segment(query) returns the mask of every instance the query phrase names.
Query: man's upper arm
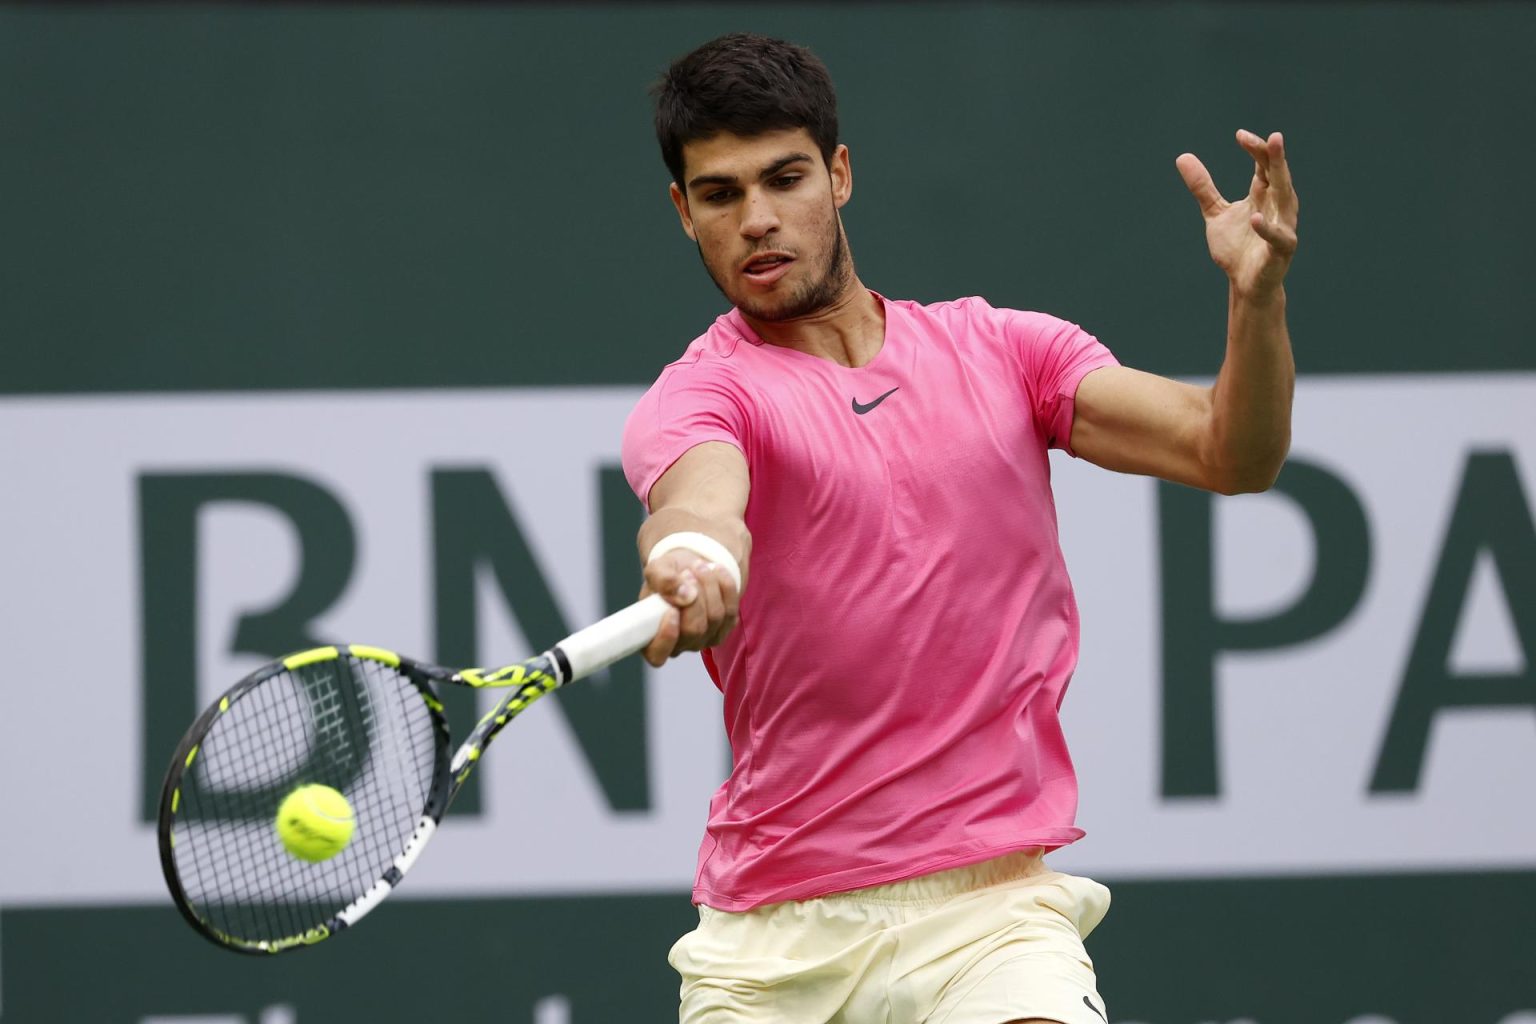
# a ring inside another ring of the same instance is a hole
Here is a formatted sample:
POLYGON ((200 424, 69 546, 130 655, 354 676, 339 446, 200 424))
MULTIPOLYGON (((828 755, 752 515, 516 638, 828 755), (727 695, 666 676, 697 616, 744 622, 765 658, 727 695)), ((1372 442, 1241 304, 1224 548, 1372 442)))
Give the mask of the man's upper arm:
POLYGON ((1143 474, 1207 489, 1220 490, 1213 477, 1206 448, 1213 408, 1210 390, 1121 366, 1109 366, 1090 371, 1080 382, 1075 393, 1071 445, 1076 455, 1098 466, 1122 472, 1143 474))

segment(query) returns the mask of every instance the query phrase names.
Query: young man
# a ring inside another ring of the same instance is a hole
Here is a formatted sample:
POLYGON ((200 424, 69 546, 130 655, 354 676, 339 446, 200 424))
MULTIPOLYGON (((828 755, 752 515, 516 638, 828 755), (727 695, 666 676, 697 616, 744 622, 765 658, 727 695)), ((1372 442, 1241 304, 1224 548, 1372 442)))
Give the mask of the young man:
POLYGON ((1282 283, 1296 243, 1296 204, 1280 135, 1237 134, 1256 166, 1248 197, 1226 202, 1197 158, 1185 153, 1176 164, 1204 217, 1211 256, 1230 277, 1226 358, 1214 387, 1204 389, 1124 368, 1084 330, 1048 315, 994 308, 978 297, 927 305, 881 297, 858 280, 838 212, 853 194, 848 149, 838 144, 834 91, 825 67, 807 49, 738 34, 713 41, 673 64, 656 87, 656 124, 678 214, 712 278, 733 306, 667 368, 630 416, 623 443, 626 474, 651 514, 638 536, 647 592, 661 592, 677 608, 645 652, 651 664, 697 649, 723 695, 734 769, 712 801, 694 889, 701 925, 674 946, 685 1022, 891 1022, 1107 1024, 1083 938, 1107 911, 1107 889, 1046 868, 1041 855, 1075 840, 1076 781, 1056 714, 1077 657, 1077 616, 1057 537, 1046 449, 1056 447, 1101 466, 1230 493, 1268 488, 1287 453, 1293 376, 1282 283))

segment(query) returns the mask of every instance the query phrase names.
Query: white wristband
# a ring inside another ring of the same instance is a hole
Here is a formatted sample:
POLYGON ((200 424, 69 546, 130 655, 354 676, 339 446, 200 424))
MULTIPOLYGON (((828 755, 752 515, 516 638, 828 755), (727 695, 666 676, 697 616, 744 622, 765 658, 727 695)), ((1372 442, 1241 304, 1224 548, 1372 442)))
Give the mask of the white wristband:
POLYGON ((670 534, 657 541, 647 557, 647 565, 665 553, 680 548, 689 550, 725 568, 740 592, 742 581, 739 565, 728 549, 717 540, 699 532, 684 531, 670 534))

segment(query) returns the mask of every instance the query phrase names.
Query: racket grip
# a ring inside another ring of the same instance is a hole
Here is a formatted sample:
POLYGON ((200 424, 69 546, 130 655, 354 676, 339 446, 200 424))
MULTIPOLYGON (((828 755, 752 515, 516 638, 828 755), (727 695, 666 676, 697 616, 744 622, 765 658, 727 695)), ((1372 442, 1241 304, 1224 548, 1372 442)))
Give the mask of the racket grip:
POLYGON ((592 674, 623 658, 644 648, 654 637, 670 605, 661 595, 653 594, 573 634, 558 644, 551 652, 559 651, 571 667, 571 677, 563 682, 570 682, 592 674))

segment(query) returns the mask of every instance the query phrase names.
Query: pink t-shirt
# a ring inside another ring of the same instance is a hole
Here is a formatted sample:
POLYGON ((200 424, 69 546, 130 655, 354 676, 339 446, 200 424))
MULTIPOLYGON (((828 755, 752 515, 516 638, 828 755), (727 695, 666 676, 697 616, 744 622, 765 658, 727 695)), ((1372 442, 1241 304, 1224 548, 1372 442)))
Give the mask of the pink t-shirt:
POLYGON ((702 442, 723 441, 741 449, 751 474, 745 521, 754 541, 739 627, 703 659, 722 694, 734 768, 711 802, 694 891, 695 901, 727 911, 880 884, 972 863, 1025 847, 1057 847, 1076 841, 1077 787, 1057 712, 1079 653, 1076 608, 1059 545, 1046 449, 1069 447, 1076 385, 1092 369, 1116 364, 1108 350, 1075 325, 1038 313, 996 309, 977 297, 931 305, 885 299, 884 346, 867 366, 852 368, 761 341, 735 309, 721 317, 660 375, 627 420, 622 455, 629 481, 641 499, 684 452, 702 442))

